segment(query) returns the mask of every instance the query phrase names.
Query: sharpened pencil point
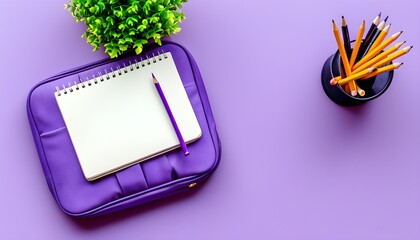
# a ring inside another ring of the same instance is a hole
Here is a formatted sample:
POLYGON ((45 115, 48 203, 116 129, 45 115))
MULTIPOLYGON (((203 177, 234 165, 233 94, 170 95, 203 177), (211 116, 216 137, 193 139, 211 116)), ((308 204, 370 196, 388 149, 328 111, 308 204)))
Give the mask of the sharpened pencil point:
POLYGON ((380 17, 381 17, 381 12, 377 15, 380 17))
POLYGON ((153 83, 156 83, 154 84, 158 83, 158 82, 156 78, 152 72, 153 83))
POLYGON ((385 23, 387 21, 389 16, 387 16, 384 20, 385 23))
POLYGON ((395 39, 399 37, 403 32, 404 31, 399 31, 401 32, 398 32, 392 35, 391 37, 395 39))
POLYGON ((343 27, 347 26, 346 20, 345 19, 343 15, 342 18, 342 25, 343 27))
POLYGON ((397 69, 404 63, 393 63, 393 64, 395 68, 396 69, 397 69))
POLYGON ((338 28, 334 20, 332 20, 333 30, 334 31, 338 31, 338 28))

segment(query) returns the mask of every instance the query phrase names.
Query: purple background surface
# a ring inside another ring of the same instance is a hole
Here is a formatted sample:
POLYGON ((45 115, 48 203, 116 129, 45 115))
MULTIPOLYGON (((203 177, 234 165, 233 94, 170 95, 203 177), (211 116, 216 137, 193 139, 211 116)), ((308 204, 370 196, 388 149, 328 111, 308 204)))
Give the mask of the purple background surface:
POLYGON ((28 1, 0 0, 0 64, 2 71, 0 83, 0 146, 2 171, 0 175, 0 239, 241 239, 420 239, 420 110, 417 105, 420 101, 418 69, 420 62, 417 48, 420 44, 418 2, 405 0, 395 1, 350 0, 342 1, 288 1, 262 0, 254 3, 237 0, 189 1, 184 8, 187 18, 182 25, 183 31, 172 39, 186 46, 196 58, 207 87, 223 146, 222 161, 214 176, 205 184, 187 193, 114 214, 93 219, 79 220, 68 217, 61 212, 52 198, 44 179, 30 131, 25 108, 26 96, 31 87, 39 81, 61 71, 106 57, 102 51, 91 52, 91 47, 80 38, 85 28, 82 23, 77 23, 63 8, 64 1, 28 1), (393 82, 387 92, 379 98, 362 106, 347 108, 336 105, 325 96, 320 83, 320 71, 325 60, 336 48, 331 28, 331 19, 340 20, 341 15, 346 16, 353 40, 361 21, 365 19, 369 24, 379 11, 390 16, 391 33, 404 30, 400 39, 408 41, 406 45, 415 45, 411 53, 401 59, 406 64, 396 71, 393 82))

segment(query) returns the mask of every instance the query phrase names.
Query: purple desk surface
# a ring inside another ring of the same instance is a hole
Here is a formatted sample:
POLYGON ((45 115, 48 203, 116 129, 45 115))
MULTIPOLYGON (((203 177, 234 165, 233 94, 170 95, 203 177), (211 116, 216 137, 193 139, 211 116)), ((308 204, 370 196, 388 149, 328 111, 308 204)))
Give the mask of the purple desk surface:
POLYGON ((399 1, 287 1, 265 0, 250 2, 237 0, 189 1, 184 8, 187 18, 182 24, 183 30, 172 39, 186 46, 195 57, 201 69, 212 105, 223 147, 222 161, 218 170, 206 184, 181 196, 176 196, 126 211, 94 219, 75 220, 64 215, 56 205, 46 185, 27 121, 25 107, 26 96, 30 88, 39 81, 58 72, 106 57, 102 51, 94 52, 81 36, 84 30, 83 24, 77 23, 63 8, 64 1, 41 0, 37 2, 0 0, 0 65, 2 70, 0 84, 0 143, 1 161, 0 188, 2 192, 0 200, 0 239, 274 239, 420 239, 420 111, 419 46, 420 4, 416 1, 403 0, 399 1), (342 15, 346 17, 353 39, 363 18, 369 24, 380 10, 392 24, 391 33, 404 30, 401 40, 407 40, 407 45, 415 45, 411 53, 400 59, 406 64, 395 72, 394 80, 387 92, 379 98, 362 106, 349 108, 341 107, 330 101, 323 91, 320 82, 321 69, 324 62, 336 49, 331 27, 331 18, 339 21, 342 15))

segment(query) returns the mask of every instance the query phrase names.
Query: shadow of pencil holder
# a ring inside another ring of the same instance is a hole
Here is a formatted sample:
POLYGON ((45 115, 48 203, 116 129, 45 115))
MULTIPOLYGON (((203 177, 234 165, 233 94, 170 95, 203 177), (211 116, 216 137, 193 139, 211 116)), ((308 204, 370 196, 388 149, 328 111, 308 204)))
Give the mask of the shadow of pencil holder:
POLYGON ((332 55, 326 60, 322 69, 321 80, 322 86, 326 94, 331 100, 337 104, 344 106, 354 106, 359 105, 374 99, 378 97, 384 93, 388 88, 392 81, 393 77, 393 71, 386 72, 365 80, 361 80, 357 81, 358 86, 365 91, 365 96, 352 96, 348 93, 338 84, 334 86, 330 85, 330 80, 334 77, 340 76, 341 70, 341 59, 338 51, 332 55))

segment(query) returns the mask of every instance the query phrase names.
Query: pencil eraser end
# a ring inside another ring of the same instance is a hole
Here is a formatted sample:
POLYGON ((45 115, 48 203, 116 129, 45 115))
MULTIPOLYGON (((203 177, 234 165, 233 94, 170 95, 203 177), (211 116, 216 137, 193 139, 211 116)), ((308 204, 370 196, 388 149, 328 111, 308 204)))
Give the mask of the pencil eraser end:
POLYGON ((337 82, 335 78, 332 78, 330 81, 330 85, 334 86, 335 84, 336 86, 337 82))
POLYGON ((357 96, 357 91, 352 91, 351 94, 353 96, 357 96))

